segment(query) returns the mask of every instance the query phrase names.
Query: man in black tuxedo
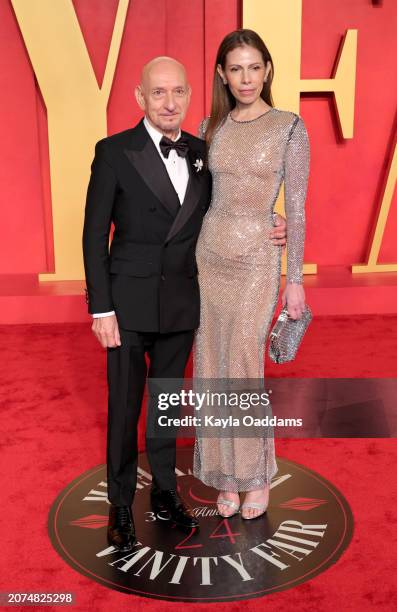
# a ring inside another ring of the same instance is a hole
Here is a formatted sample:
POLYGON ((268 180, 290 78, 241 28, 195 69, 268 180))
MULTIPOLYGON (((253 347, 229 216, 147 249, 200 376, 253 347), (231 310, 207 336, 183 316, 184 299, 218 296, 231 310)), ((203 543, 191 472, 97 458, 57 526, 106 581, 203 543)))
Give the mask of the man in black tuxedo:
MULTIPOLYGON (((96 146, 86 204, 83 244, 89 311, 94 317, 93 332, 108 352, 108 383, 109 389, 107 455, 108 498, 110 502, 108 541, 122 552, 131 550, 136 541, 131 507, 137 480, 137 428, 146 378, 182 378, 193 342, 194 331, 199 325, 200 308, 195 249, 203 217, 209 206, 211 193, 211 177, 205 165, 206 142, 179 130, 189 105, 191 92, 183 65, 170 58, 157 58, 145 66, 140 85, 135 89, 136 98, 145 115, 137 126, 99 141, 96 146), (112 221, 115 229, 109 253, 109 235, 112 221), (150 361, 148 373, 145 358, 146 353, 150 361)), ((147 438, 147 452, 153 478, 151 497, 154 512, 167 511, 172 521, 183 527, 198 527, 198 521, 177 492, 175 469, 176 441, 174 436, 167 439, 147 438)), ((285 228, 281 224, 273 234, 274 244, 285 244, 285 228)))

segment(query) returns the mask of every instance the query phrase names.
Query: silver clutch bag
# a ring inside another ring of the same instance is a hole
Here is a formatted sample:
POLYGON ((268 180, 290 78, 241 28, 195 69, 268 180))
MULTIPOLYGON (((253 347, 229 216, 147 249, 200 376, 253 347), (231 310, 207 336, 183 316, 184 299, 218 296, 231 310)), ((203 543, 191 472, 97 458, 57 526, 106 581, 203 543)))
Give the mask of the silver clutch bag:
POLYGON ((312 314, 310 308, 306 305, 301 318, 296 320, 289 317, 287 307, 283 308, 270 334, 269 357, 276 363, 285 363, 294 359, 297 351, 304 335, 312 319, 312 314))

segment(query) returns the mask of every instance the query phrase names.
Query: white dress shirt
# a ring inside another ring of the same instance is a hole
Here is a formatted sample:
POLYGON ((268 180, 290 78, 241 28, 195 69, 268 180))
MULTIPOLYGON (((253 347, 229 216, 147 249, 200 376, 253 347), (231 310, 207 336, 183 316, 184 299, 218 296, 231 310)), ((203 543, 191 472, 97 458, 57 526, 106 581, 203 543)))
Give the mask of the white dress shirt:
MULTIPOLYGON (((143 123, 157 149, 160 156, 165 165, 168 175, 177 194, 181 205, 183 204, 189 179, 189 173, 186 158, 180 157, 174 148, 170 150, 168 158, 165 158, 162 153, 160 147, 160 142, 163 136, 164 135, 150 124, 146 116, 144 117, 143 123)), ((109 312, 92 314, 93 318, 99 318, 113 315, 116 312, 113 311, 109 312)), ((181 130, 175 140, 178 140, 181 136, 181 130)))
MULTIPOLYGON (((189 177, 189 173, 186 158, 180 157, 174 148, 170 150, 168 158, 165 158, 162 153, 160 147, 160 142, 163 136, 164 135, 151 125, 146 117, 145 117, 143 122, 158 151, 160 156, 164 163, 170 179, 178 196, 181 206, 185 197, 189 177)), ((177 138, 174 140, 178 140, 181 136, 180 130, 177 138)))

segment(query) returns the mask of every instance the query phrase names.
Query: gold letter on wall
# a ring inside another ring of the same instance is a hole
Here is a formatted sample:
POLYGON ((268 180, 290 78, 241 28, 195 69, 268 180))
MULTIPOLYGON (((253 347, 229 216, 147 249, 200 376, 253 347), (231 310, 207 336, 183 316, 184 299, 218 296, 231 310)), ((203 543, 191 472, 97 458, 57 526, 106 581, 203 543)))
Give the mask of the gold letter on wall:
POLYGON ((383 237, 397 179, 397 144, 394 144, 394 150, 389 164, 382 196, 381 203, 377 217, 376 225, 371 244, 368 260, 367 264, 357 264, 352 266, 352 273, 383 272, 397 272, 397 263, 377 263, 383 237))
MULTIPOLYGON (((276 76, 272 86, 272 93, 278 107, 290 110, 299 113, 300 92, 333 92, 341 132, 344 138, 353 137, 357 36, 357 30, 351 30, 347 31, 341 47, 335 72, 333 77, 328 79, 300 79, 301 48, 302 0, 244 0, 243 7, 243 23, 245 28, 249 28, 258 32, 269 48, 275 65, 276 76)), ((317 268, 316 264, 304 264, 304 273, 315 273, 317 268)), ((281 192, 276 209, 283 212, 283 192, 281 192)), ((282 268, 285 270, 285 256, 282 268)))
POLYGON ((122 38, 129 0, 119 0, 118 7, 102 87, 98 86, 88 53, 71 0, 11 0, 24 41, 47 108, 55 262, 55 273, 39 275, 41 280, 76 280, 84 278, 81 239, 85 197, 94 143, 107 135, 106 110, 122 38))

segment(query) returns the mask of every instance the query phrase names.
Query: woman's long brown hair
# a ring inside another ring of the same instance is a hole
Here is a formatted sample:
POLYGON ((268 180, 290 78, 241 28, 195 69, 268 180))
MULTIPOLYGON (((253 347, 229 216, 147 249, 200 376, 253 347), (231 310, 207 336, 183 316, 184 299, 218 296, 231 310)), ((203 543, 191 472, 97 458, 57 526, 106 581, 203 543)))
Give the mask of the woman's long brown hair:
POLYGON ((259 51, 262 55, 264 64, 270 61, 271 67, 267 80, 264 84, 261 94, 262 99, 269 105, 273 107, 274 105, 271 93, 271 86, 274 74, 274 68, 271 56, 264 42, 256 32, 248 29, 239 29, 228 34, 221 43, 216 57, 213 84, 211 112, 206 131, 206 141, 209 146, 218 127, 224 120, 228 114, 235 106, 236 102, 227 85, 224 85, 222 79, 217 70, 217 66, 221 65, 222 69, 225 70, 227 54, 236 48, 245 45, 251 46, 259 51))

